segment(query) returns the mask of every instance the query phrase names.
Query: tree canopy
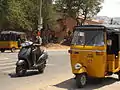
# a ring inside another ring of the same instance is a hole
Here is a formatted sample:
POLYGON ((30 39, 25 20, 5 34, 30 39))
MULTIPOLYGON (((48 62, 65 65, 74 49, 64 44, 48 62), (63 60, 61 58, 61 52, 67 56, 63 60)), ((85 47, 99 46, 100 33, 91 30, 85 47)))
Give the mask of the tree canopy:
MULTIPOLYGON (((10 28, 11 29, 19 29, 32 30, 36 30, 38 28, 38 24, 39 14, 40 0, 0 0, 0 27, 4 29, 10 28)), ((41 0, 43 1, 42 10, 42 14, 44 25, 45 26, 51 22, 53 22, 53 17, 55 16, 51 16, 54 14, 52 6, 52 3, 50 3, 50 1, 53 2, 51 1, 53 0, 41 0)))
MULTIPOLYGON (((0 0, 0 29, 17 29, 32 30, 36 30, 38 27, 38 23, 40 7, 40 0, 0 0)), ((42 5, 42 9, 43 25, 44 29, 48 29, 53 28, 54 24, 55 24, 56 16, 56 10, 58 14, 59 13, 63 13, 64 17, 68 17, 69 16, 77 20, 77 17, 80 15, 84 16, 82 23, 86 20, 84 19, 91 17, 95 15, 99 12, 101 8, 101 2, 102 4, 103 0, 55 0, 55 4, 53 6, 52 1, 54 0, 42 0, 43 4, 42 5)))
POLYGON ((24 29, 29 29, 27 30, 33 29, 35 28, 37 24, 39 10, 38 12, 39 7, 38 9, 39 5, 38 2, 40 0, 1 0, 0 3, 1 4, 0 7, 0 22, 1 28, 8 29, 6 28, 15 29, 19 29, 17 28, 21 29, 19 28, 24 29))
POLYGON ((84 18, 81 22, 81 24, 85 22, 84 21, 87 19, 85 18, 90 18, 97 14, 100 10, 102 6, 101 7, 101 3, 104 1, 102 0, 56 0, 55 2, 55 6, 57 11, 60 12, 64 13, 64 17, 68 17, 68 16, 73 18, 77 20, 78 15, 79 16, 82 16, 84 18))
POLYGON ((43 6, 42 10, 43 24, 43 28, 46 29, 52 29, 55 23, 56 19, 56 13, 53 7, 52 0, 43 0, 43 6))

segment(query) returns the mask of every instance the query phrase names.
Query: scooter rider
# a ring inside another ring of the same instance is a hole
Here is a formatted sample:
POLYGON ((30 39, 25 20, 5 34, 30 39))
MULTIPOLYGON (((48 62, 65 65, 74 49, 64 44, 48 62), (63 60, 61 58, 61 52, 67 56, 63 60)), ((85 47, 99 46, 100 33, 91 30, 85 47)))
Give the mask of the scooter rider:
POLYGON ((31 70, 38 69, 39 72, 42 73, 43 73, 46 66, 46 60, 48 59, 48 55, 46 51, 45 53, 45 48, 44 51, 41 47, 40 48, 41 44, 36 44, 30 41, 26 41, 20 45, 23 47, 21 48, 18 54, 18 61, 16 63, 16 73, 18 76, 22 76, 25 75, 25 74, 27 70, 31 70))
POLYGON ((35 46, 32 52, 33 54, 32 58, 33 57, 34 66, 37 66, 37 61, 40 55, 43 55, 41 54, 45 51, 40 47, 42 43, 42 40, 40 36, 37 36, 38 41, 37 39, 38 42, 35 44, 33 45, 35 46))

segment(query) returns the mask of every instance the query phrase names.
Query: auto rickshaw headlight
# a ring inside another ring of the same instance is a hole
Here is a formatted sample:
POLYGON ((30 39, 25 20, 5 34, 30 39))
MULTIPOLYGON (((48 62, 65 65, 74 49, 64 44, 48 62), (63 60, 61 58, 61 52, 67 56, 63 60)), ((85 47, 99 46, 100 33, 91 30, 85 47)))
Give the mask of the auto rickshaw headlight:
POLYGON ((76 64, 75 64, 74 68, 77 70, 81 68, 82 66, 82 65, 78 63, 76 64))

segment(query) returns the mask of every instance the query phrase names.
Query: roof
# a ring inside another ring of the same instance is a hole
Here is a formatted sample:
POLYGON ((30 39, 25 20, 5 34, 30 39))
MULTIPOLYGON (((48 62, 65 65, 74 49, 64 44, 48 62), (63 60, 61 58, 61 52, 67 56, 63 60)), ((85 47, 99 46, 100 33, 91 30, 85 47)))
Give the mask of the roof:
POLYGON ((114 25, 102 24, 99 24, 95 25, 89 25, 75 26, 76 30, 77 28, 82 29, 98 29, 96 30, 100 29, 104 29, 108 31, 109 32, 120 32, 120 25, 114 25))
POLYGON ((26 34, 24 32, 20 32, 14 31, 2 31, 1 34, 11 34, 9 33, 18 34, 26 34))

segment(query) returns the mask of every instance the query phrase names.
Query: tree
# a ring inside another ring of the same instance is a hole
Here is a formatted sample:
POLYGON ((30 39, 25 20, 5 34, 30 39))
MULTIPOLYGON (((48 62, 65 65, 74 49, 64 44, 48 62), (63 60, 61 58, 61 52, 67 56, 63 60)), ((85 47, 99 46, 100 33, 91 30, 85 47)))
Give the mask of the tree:
POLYGON ((1 27, 5 29, 5 28, 8 29, 19 29, 28 30, 32 30, 37 29, 38 20, 39 10, 39 0, 0 0, 0 23, 1 27))
MULTIPOLYGON (((56 13, 53 7, 52 0, 43 0, 42 12, 43 24, 43 32, 47 32, 45 33, 48 34, 48 30, 53 30, 54 27, 56 23, 55 24, 56 20, 56 13)), ((49 35, 43 35, 43 42, 44 44, 48 43, 48 41, 49 35)))
POLYGON ((56 13, 53 8, 52 0, 43 0, 42 14, 43 20, 43 26, 45 29, 49 29, 53 27, 52 26, 56 20, 56 16, 55 15, 56 13))
POLYGON ((67 16, 71 17, 77 21, 77 23, 83 25, 81 24, 85 24, 84 23, 87 18, 90 18, 97 14, 100 10, 102 6, 101 7, 101 3, 104 1, 102 0, 56 0, 55 3, 56 12, 57 11, 63 13, 64 13, 64 17, 69 17, 67 16), (83 19, 80 23, 79 20, 77 18, 79 17, 77 16, 82 16, 83 18, 83 19))
POLYGON ((36 29, 38 20, 39 10, 39 6, 38 1, 40 0, 20 0, 22 1, 18 0, 8 0, 9 9, 8 10, 8 15, 7 17, 9 21, 11 27, 12 25, 12 28, 20 28, 29 30, 33 30, 36 29))
POLYGON ((6 16, 8 13, 7 14, 8 7, 7 0, 0 0, 0 29, 1 29, 3 25, 7 22, 6 16))
MULTIPOLYGON (((0 0, 0 24, 1 28, 6 29, 14 29, 19 30, 17 29, 24 30, 37 30, 38 28, 39 11, 40 4, 40 0, 0 0)), ((53 8, 52 1, 53 0, 42 0, 43 2, 42 9, 43 25, 43 26, 45 30, 49 29, 53 29, 56 19, 55 12, 53 8)))

